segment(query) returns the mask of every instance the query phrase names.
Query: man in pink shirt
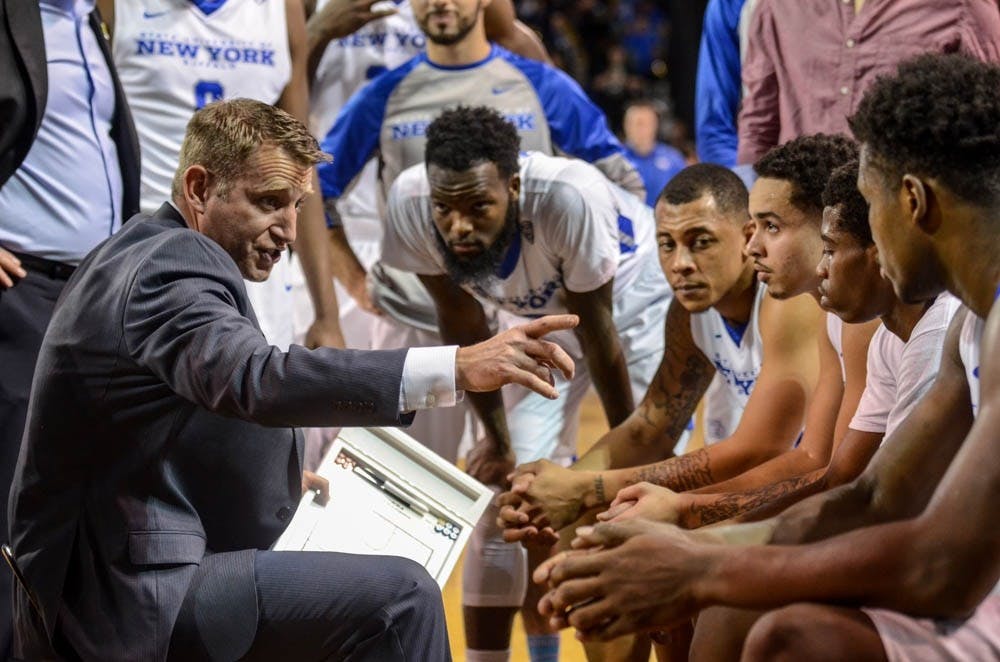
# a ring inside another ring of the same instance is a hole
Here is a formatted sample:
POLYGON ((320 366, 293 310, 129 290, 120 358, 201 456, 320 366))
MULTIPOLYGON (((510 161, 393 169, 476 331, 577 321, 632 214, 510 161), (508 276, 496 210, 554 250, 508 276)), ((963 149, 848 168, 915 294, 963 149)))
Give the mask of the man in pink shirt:
POLYGON ((802 135, 818 133, 848 133, 847 116, 854 112, 869 84, 880 74, 892 72, 898 63, 922 52, 965 52, 985 61, 1000 61, 1000 11, 995 0, 912 0, 900 3, 894 0, 759 0, 754 10, 742 72, 744 95, 738 121, 738 164, 752 164, 773 147, 802 135))

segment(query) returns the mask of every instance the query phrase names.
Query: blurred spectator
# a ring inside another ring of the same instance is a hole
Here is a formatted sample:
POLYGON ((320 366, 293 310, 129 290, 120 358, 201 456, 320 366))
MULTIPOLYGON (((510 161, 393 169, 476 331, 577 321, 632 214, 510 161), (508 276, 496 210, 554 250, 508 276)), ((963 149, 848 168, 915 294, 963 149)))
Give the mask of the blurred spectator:
POLYGON ((702 16, 707 0, 675 0, 671 3, 654 0, 523 0, 516 2, 518 16, 541 36, 551 55, 553 63, 579 82, 605 112, 612 127, 620 131, 625 106, 630 100, 652 98, 670 108, 677 107, 677 116, 670 119, 687 134, 694 125, 694 83, 702 16))
POLYGON ((638 101, 630 104, 625 112, 623 125, 626 153, 639 172, 646 187, 646 201, 649 206, 654 206, 657 198, 668 181, 688 164, 685 157, 680 151, 664 143, 659 140, 659 113, 655 104, 650 101, 638 101))
POLYGON ((567 73, 585 88, 589 86, 589 59, 578 34, 563 12, 554 12, 551 16, 548 23, 548 37, 545 42, 555 65, 567 73))
POLYGON ((995 0, 912 0, 904 3, 893 0, 802 0, 795 2, 759 0, 750 23, 747 51, 742 76, 745 94, 738 122, 739 142, 737 163, 752 164, 772 147, 801 135, 819 133, 847 133, 846 117, 854 112, 865 90, 877 75, 893 71, 898 63, 921 52, 965 52, 985 60, 1000 60, 1000 11, 995 0))
POLYGON ((646 78, 652 76, 657 62, 666 59, 666 47, 669 42, 667 23, 663 14, 648 2, 643 2, 631 7, 625 3, 619 11, 618 24, 626 26, 622 39, 622 44, 626 49, 631 70, 646 78), (632 14, 629 18, 626 14, 632 14))

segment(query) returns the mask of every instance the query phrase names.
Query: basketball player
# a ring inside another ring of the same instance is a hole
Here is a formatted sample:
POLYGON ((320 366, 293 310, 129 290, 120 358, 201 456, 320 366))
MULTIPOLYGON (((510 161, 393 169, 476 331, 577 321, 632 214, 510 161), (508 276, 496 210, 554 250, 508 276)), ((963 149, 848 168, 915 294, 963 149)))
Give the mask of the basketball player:
MULTIPOLYGON (((574 451, 579 404, 592 381, 611 424, 624 420, 634 408, 634 398, 644 393, 663 352, 662 325, 671 294, 655 259, 652 213, 641 200, 608 182, 597 169, 581 161, 528 152, 518 163, 519 137, 516 128, 491 107, 459 107, 443 112, 427 129, 426 166, 419 164, 402 172, 390 190, 383 258, 390 266, 418 274, 435 302, 442 336, 462 344, 493 335, 482 303, 499 307, 502 327, 555 310, 578 311, 583 329, 557 340, 588 366, 571 381, 559 381, 560 403, 532 397, 521 389, 470 397, 485 428, 488 443, 477 448, 503 448, 500 458, 471 456, 468 462, 488 466, 480 479, 499 488, 517 459, 553 458, 568 463, 574 451)), ((468 557, 486 559, 485 570, 467 562, 463 585, 466 606, 506 612, 506 632, 527 585, 523 549, 503 543, 494 512, 484 516, 474 534, 468 557), (511 556, 516 563, 509 567, 500 559, 511 556)))
MULTIPOLYGON (((339 0, 320 0, 308 22, 310 79, 310 129, 319 139, 324 136, 347 101, 369 81, 383 72, 396 67, 422 52, 426 45, 426 38, 416 21, 409 0, 401 0, 384 9, 359 3, 339 0)), ((362 267, 368 271, 377 259, 382 233, 382 222, 377 210, 376 190, 377 174, 376 160, 371 160, 365 166, 352 188, 337 200, 337 210, 344 224, 329 231, 343 236, 333 242, 336 247, 348 244, 362 267)), ((548 60, 545 49, 532 31, 517 20, 510 0, 493 0, 484 9, 484 22, 487 35, 491 40, 520 55, 542 61, 548 60)), ((365 349, 370 348, 374 321, 373 315, 359 306, 338 279, 335 284, 343 334, 347 347, 365 349)), ((304 331, 310 323, 312 310, 307 299, 296 292, 296 327, 304 331)), ((294 262, 292 278, 297 290, 304 284, 294 262)))

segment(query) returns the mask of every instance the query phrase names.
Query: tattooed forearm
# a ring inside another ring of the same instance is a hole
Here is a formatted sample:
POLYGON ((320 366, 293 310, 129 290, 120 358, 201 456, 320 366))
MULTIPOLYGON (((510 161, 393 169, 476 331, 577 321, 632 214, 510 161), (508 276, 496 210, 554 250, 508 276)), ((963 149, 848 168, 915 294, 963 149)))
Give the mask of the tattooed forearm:
POLYGON ((716 482, 711 474, 709 454, 704 448, 697 451, 674 457, 662 462, 644 467, 637 468, 626 483, 630 484, 646 482, 665 487, 678 492, 695 489, 716 482))
POLYGON ((753 521, 763 518, 765 511, 769 512, 776 507, 780 510, 794 502, 815 492, 812 488, 822 481, 823 471, 806 474, 755 489, 734 493, 696 495, 682 519, 685 528, 696 528, 742 515, 746 521, 753 521))
POLYGON ((664 362, 683 365, 677 380, 671 379, 671 371, 660 371, 648 390, 646 406, 642 410, 642 416, 646 424, 656 430, 662 429, 669 441, 676 441, 683 432, 698 403, 708 386, 714 373, 713 367, 700 353, 696 355, 689 354, 685 357, 679 356, 679 349, 668 345, 664 362))

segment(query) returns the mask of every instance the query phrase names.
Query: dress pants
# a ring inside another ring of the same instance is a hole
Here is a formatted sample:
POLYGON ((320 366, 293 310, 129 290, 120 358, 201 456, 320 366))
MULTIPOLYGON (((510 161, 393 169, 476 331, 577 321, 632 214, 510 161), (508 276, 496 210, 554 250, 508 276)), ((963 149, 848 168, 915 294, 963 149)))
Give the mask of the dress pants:
MULTIPOLYGON (((9 492, 22 439, 35 364, 44 334, 59 296, 66 283, 65 279, 52 277, 27 267, 27 276, 10 289, 0 289, 0 496, 3 500, 0 509, 0 537, 5 543, 9 537, 7 507, 9 492)), ((0 659, 7 659, 11 652, 12 640, 12 574, 5 563, 0 563, 0 659)))
POLYGON ((336 660, 384 662, 402 661, 429 662, 450 660, 450 652, 440 588, 422 566, 405 558, 355 555, 327 552, 251 551, 210 555, 203 560, 189 587, 172 635, 168 660, 237 659, 256 661, 287 659, 305 662, 336 660), (249 602, 239 583, 232 580, 233 568, 251 560, 255 582, 249 602))

